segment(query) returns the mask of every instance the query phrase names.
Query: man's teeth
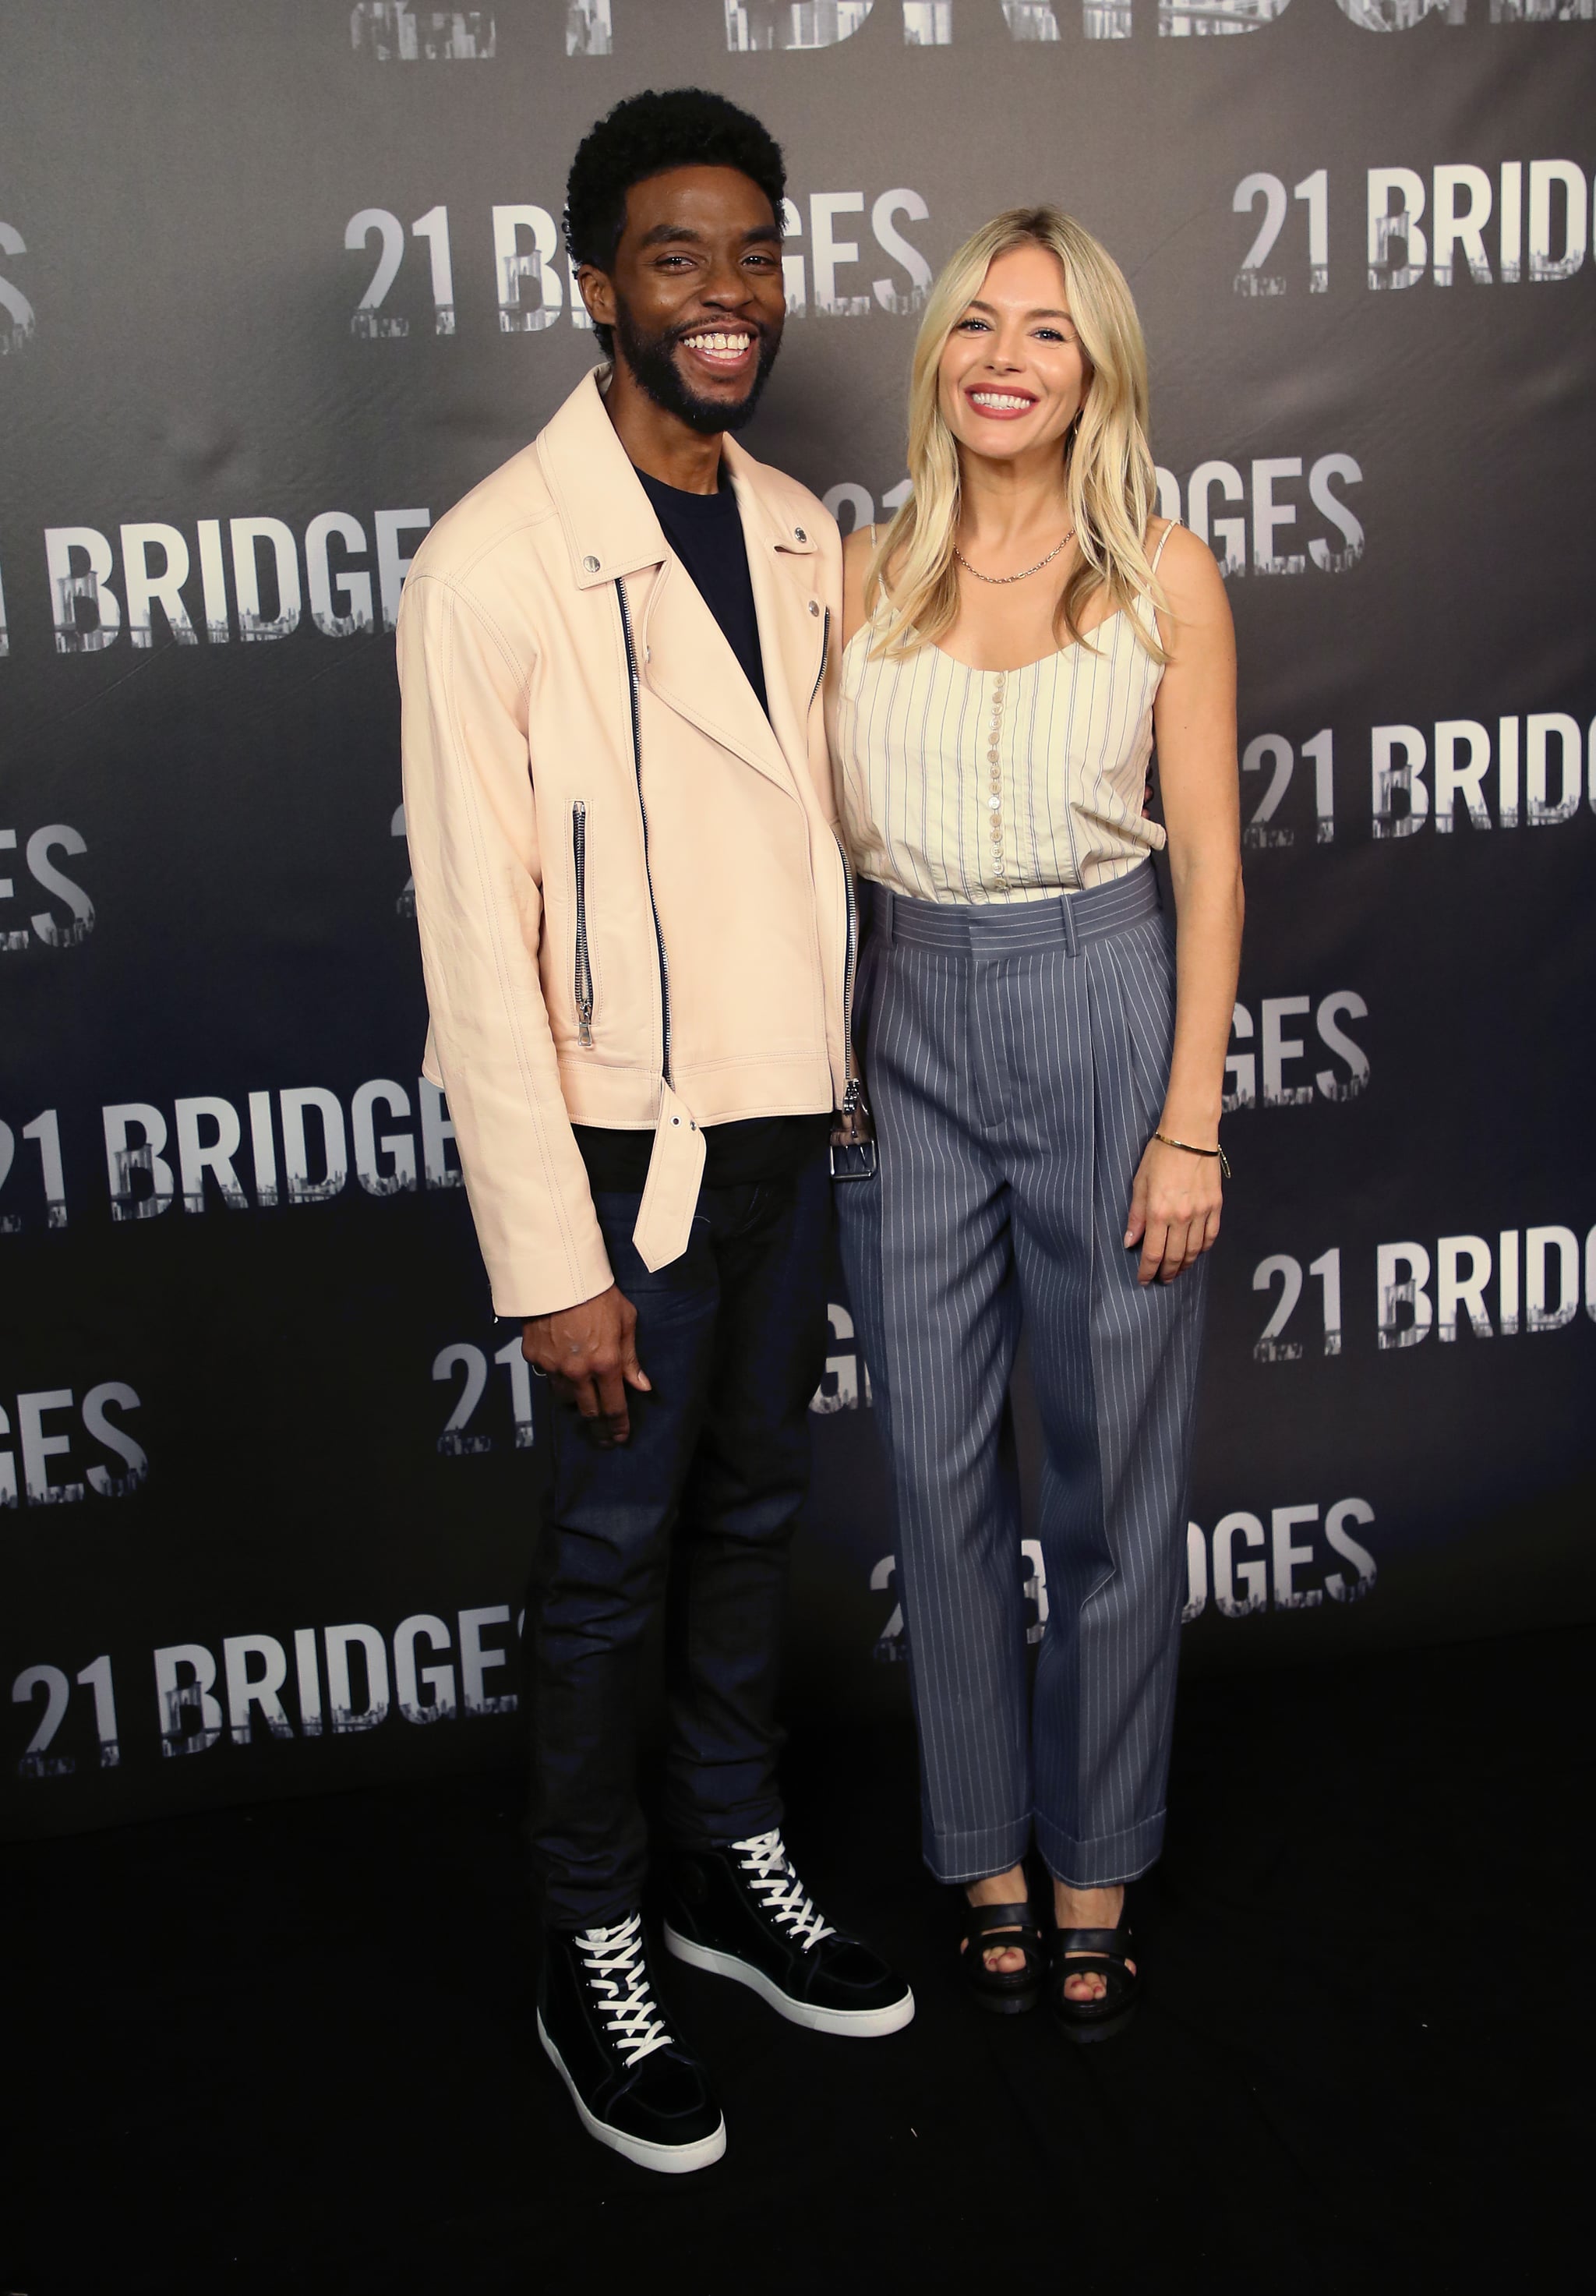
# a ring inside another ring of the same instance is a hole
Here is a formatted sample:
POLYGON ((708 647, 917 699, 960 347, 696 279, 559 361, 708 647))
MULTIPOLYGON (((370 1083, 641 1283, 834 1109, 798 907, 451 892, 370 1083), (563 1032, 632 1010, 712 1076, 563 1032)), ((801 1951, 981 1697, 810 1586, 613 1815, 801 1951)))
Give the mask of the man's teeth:
POLYGON ((731 333, 713 332, 691 336, 683 339, 688 348, 703 356, 714 358, 741 358, 753 338, 743 332, 731 333))
POLYGON ((973 403, 979 406, 1003 410, 1024 410, 1034 403, 1028 397, 1005 393, 976 391, 970 394, 973 403))

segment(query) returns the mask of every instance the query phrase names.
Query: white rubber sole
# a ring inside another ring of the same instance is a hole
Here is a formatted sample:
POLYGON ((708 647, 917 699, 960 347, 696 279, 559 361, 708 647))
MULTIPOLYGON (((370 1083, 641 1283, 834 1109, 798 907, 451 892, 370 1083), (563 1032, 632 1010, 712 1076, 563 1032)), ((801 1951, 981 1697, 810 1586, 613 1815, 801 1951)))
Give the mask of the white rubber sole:
POLYGON ((786 2020, 814 2030, 843 2037, 871 2038, 887 2035, 908 2025, 915 2015, 913 1994, 906 1987, 901 2000, 877 2010, 849 2012, 814 2006, 791 1998, 761 1971, 736 1956, 713 1949, 685 1938, 667 1922, 663 1925, 667 1949, 689 1965, 746 1986, 786 2020))
POLYGON ((585 2103, 539 2013, 536 2021, 541 2045, 566 2086, 585 2130, 594 2140, 642 2168, 665 2174, 686 2174, 711 2165, 722 2158, 727 2146, 724 2118, 711 2136, 681 2146, 660 2145, 634 2136, 599 2120, 585 2103))

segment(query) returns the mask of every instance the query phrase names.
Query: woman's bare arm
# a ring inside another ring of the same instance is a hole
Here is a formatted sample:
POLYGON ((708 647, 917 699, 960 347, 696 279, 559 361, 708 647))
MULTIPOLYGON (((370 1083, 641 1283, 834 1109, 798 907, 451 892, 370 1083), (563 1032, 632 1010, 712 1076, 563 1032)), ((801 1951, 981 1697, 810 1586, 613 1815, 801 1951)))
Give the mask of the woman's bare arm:
MULTIPOLYGON (((1170 656, 1155 703, 1154 722, 1176 921, 1176 1022, 1171 1073, 1158 1129, 1196 1148, 1213 1148, 1217 1142, 1224 1071, 1237 983, 1243 915, 1235 718, 1235 653, 1232 618, 1222 578, 1207 545, 1182 529, 1170 536, 1158 570, 1171 611, 1159 618, 1160 636, 1170 656)), ((1142 1244, 1140 1281, 1170 1280, 1212 1246, 1219 1232, 1222 1190, 1218 1159, 1190 1153, 1151 1141, 1136 1174, 1125 1242, 1142 1244)))

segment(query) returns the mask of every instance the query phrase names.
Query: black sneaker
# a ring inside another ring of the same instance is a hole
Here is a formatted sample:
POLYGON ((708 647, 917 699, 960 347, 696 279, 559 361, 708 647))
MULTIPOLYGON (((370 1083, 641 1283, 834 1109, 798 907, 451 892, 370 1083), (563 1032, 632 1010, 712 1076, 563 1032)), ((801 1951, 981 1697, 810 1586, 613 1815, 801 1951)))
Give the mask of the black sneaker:
POLYGON ((547 1935, 537 2023, 542 2046, 566 2084, 585 2128, 593 2138, 642 2167, 668 2173, 686 2173, 719 2161, 725 2149, 725 2125, 699 2063, 672 2035, 656 2003, 640 1914, 633 1913, 617 1924, 547 1935))
POLYGON ((778 1830, 772 1830, 719 1849, 678 1853, 670 1860, 664 1935, 668 1950, 692 1966, 733 1980, 751 1988, 786 2019, 818 2031, 872 2038, 896 2030, 911 2022, 915 2006, 909 1986, 864 1945, 837 1931, 823 1919, 800 1883, 778 1830))

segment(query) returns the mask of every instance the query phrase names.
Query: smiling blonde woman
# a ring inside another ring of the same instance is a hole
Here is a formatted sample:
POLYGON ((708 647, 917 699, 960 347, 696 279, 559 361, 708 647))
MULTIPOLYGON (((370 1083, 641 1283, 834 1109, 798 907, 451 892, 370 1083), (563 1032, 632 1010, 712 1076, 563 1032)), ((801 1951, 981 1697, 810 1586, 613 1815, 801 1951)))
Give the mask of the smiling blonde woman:
POLYGON ((1070 2039, 1106 2038, 1133 2016, 1142 1989, 1124 1916, 1124 1885, 1155 1861, 1162 1842, 1184 1549, 1185 1495, 1207 1261, 1222 1210, 1218 1115, 1241 931, 1232 633, 1223 584, 1207 549, 1155 514, 1144 348, 1130 291, 1107 251, 1073 219, 1043 207, 998 216, 954 255, 932 290, 914 353, 908 429, 912 494, 889 528, 849 537, 837 744, 844 816, 864 917, 854 1029, 880 1152, 878 1177, 838 1192, 846 1259, 892 1462, 898 1565, 921 1751, 924 1852, 935 1874, 965 1889, 963 1970, 983 2006, 1011 2013, 1041 1998, 1045 1965, 1021 1862, 1034 1844, 1052 1877, 1052 2010, 1070 2039), (1028 1710, 1018 1504, 1001 1456, 1008 1386, 1023 1320, 1044 1438, 1041 1537, 1050 1609, 1028 1710), (1151 860, 1165 849, 1174 901, 1173 949, 1151 860), (1161 823, 1145 802, 1156 740, 1161 823))

